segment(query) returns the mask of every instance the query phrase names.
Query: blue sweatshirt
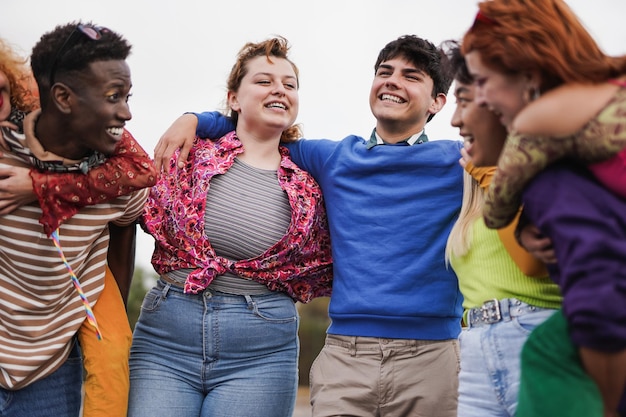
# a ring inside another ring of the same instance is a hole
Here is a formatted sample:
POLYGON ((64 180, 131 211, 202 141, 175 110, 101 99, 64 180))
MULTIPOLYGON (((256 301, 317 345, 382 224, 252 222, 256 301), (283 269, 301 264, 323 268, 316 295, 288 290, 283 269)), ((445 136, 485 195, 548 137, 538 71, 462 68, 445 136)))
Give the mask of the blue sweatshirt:
MULTIPOLYGON (((391 145, 366 146, 367 140, 357 136, 349 136, 340 141, 326 140, 302 140, 287 145, 295 163, 312 174, 322 188, 329 220, 334 268, 334 279, 329 311, 331 323, 327 333, 342 335, 431 340, 455 339, 460 332, 462 298, 454 272, 445 266, 444 253, 447 237, 460 209, 462 197, 462 169, 458 163, 462 143, 458 141, 440 140, 407 146, 391 145)), ((218 138, 233 128, 228 119, 215 112, 198 114, 198 136, 218 138)))

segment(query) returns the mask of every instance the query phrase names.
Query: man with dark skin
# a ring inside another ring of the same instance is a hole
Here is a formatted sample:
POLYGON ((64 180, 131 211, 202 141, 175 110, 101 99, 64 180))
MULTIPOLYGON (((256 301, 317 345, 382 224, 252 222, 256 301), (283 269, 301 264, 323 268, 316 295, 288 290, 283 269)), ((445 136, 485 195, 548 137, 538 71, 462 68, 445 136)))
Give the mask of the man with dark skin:
MULTIPOLYGON (((102 171, 100 188, 115 188, 115 196, 99 197, 100 193, 90 188, 94 183, 75 179, 100 167, 125 144, 125 152, 137 154, 140 148, 124 128, 131 115, 127 102, 131 86, 130 71, 126 61, 131 46, 119 35, 108 29, 81 23, 71 23, 44 34, 33 50, 31 64, 39 89, 41 109, 30 113, 24 118, 23 133, 3 126, 2 133, 6 146, 0 160, 3 165, 36 168, 32 179, 43 173, 63 173, 58 179, 51 175, 34 190, 40 201, 59 202, 48 206, 65 206, 68 198, 79 208, 60 212, 54 222, 40 222, 48 207, 35 203, 26 204, 0 218, 2 242, 0 253, 0 278, 3 294, 0 324, 0 395, 4 398, 2 412, 14 416, 80 415, 82 378, 81 349, 93 359, 98 348, 106 348, 111 333, 104 328, 107 319, 101 323, 103 340, 98 341, 99 326, 91 308, 103 291, 108 251, 108 265, 121 281, 130 283, 134 262, 135 222, 142 212, 150 180, 123 190, 115 182, 126 175, 154 177, 154 168, 149 160, 140 162, 141 170, 128 171, 120 165, 109 165, 102 171), (80 329, 85 334, 78 348, 77 337, 80 329), (68 193, 68 182, 75 192, 68 193), (107 251, 111 238, 112 250, 107 251)), ((123 304, 119 298, 118 309, 125 314, 123 304)))

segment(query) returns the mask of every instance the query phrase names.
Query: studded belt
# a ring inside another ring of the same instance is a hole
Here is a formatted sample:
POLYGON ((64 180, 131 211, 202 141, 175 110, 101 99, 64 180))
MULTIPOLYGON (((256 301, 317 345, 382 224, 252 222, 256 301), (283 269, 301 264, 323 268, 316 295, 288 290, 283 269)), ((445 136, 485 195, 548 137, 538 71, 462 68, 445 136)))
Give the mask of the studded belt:
POLYGON ((493 324, 502 321, 510 321, 511 318, 538 311, 546 310, 547 309, 534 306, 514 298, 501 299, 503 300, 493 299, 485 301, 482 306, 469 309, 466 313, 466 318, 465 322, 471 327, 473 326, 493 324))

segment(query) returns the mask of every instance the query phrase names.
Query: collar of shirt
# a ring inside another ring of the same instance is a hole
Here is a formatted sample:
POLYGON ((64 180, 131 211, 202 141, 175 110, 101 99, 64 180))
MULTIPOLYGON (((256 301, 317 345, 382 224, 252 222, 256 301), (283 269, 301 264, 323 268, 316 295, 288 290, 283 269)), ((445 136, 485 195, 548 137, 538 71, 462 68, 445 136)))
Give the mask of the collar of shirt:
POLYGON ((80 160, 69 160, 55 154, 44 149, 39 140, 35 135, 35 124, 41 113, 40 108, 23 117, 23 133, 7 131, 3 131, 4 141, 11 151, 25 162, 33 166, 41 172, 54 172, 58 173, 79 172, 86 174, 92 168, 103 164, 106 158, 103 154, 95 151, 89 156, 80 160))
POLYGON ((395 144, 386 143, 377 133, 375 128, 371 135, 369 140, 366 145, 367 149, 370 149, 375 146, 380 145, 390 145, 411 146, 415 144, 420 144, 428 142, 428 138, 426 134, 424 128, 420 133, 415 134, 408 138, 395 144))

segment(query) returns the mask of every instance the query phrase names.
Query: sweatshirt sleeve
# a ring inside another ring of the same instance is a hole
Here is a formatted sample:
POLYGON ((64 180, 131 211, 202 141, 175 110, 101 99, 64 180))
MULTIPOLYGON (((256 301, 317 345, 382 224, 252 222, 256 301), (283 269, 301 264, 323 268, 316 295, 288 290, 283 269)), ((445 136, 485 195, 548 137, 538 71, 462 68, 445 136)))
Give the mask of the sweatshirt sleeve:
POLYGON ((217 111, 210 112, 194 113, 198 119, 198 122, 196 130, 196 135, 202 138, 211 138, 215 139, 220 138, 227 133, 232 131, 236 128, 231 118, 228 117, 217 111))
POLYGON ((129 132, 125 131, 114 155, 106 159, 104 163, 89 170, 86 174, 78 173, 60 173, 40 172, 33 169, 30 173, 33 183, 34 191, 38 199, 42 212, 40 222, 44 227, 45 232, 49 235, 62 223, 77 213, 80 208, 108 201, 133 192, 140 189, 151 187, 156 183, 157 175, 155 167, 150 157, 136 141, 129 132))

